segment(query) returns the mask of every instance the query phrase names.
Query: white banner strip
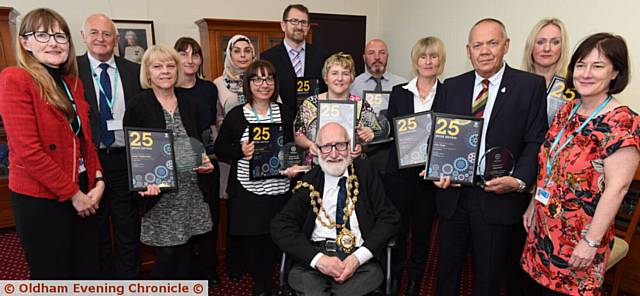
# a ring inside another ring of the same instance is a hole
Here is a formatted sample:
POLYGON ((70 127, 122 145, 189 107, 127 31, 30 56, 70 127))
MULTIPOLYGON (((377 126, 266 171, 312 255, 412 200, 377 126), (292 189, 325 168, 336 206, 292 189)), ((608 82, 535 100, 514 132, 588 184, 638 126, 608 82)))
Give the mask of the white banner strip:
POLYGON ((0 282, 0 295, 109 295, 208 295, 208 283, 206 280, 194 281, 159 281, 155 280, 151 281, 82 281, 78 280, 60 281, 44 281, 4 280, 0 282))

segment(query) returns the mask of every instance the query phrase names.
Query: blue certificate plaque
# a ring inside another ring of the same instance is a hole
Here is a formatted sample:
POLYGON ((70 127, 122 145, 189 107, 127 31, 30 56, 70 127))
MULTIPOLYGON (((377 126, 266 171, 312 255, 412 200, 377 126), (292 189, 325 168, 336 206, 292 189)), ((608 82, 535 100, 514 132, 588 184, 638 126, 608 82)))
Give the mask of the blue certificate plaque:
POLYGON ((481 139, 483 124, 483 119, 479 118, 447 114, 435 113, 434 118, 434 122, 428 160, 426 168, 427 172, 426 179, 433 180, 437 180, 442 176, 450 176, 453 183, 468 185, 474 185, 475 173, 478 161, 477 161, 481 139))
POLYGON ((178 188, 175 157, 174 152, 174 145, 173 134, 171 130, 138 128, 126 128, 125 130, 125 144, 126 148, 129 179, 129 189, 132 191, 146 191, 148 185, 158 185, 162 191, 178 188))
POLYGON ((254 180, 272 178, 282 177, 280 172, 283 168, 279 155, 283 149, 284 143, 284 128, 282 124, 278 123, 249 123, 249 141, 254 142, 254 152, 250 162, 250 180, 254 180))

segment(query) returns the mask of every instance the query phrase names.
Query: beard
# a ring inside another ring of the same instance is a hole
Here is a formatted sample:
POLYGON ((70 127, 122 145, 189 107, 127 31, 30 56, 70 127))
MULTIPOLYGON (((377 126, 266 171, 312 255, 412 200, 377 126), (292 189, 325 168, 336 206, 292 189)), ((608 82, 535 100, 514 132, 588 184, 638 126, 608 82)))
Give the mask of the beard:
POLYGON ((343 175, 349 164, 351 160, 350 154, 346 157, 340 156, 336 158, 336 162, 329 162, 321 157, 318 158, 319 164, 324 173, 328 174, 335 177, 339 177, 343 175))
POLYGON ((305 35, 303 30, 294 29, 293 31, 289 32, 287 30, 286 35, 287 38, 296 42, 301 42, 305 40, 305 35))
POLYGON ((374 62, 369 68, 369 72, 373 74, 380 74, 378 75, 384 74, 386 66, 381 62, 374 62))

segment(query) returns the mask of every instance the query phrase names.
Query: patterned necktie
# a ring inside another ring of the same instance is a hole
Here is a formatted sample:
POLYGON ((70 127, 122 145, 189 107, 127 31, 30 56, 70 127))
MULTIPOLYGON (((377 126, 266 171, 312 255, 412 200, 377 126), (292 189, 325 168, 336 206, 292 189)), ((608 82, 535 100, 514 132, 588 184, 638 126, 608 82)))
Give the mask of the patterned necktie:
POLYGON ((113 118, 110 105, 107 101, 108 100, 113 103, 113 98, 110 78, 108 72, 109 64, 105 63, 101 63, 99 66, 102 70, 100 77, 100 82, 101 88, 99 94, 100 94, 99 99, 100 122, 101 136, 100 140, 105 146, 109 147, 114 143, 115 139, 114 132, 108 130, 107 121, 112 120, 113 118))
POLYGON ((375 78, 377 77, 372 77, 376 83, 376 85, 374 89, 375 92, 379 92, 382 91, 382 86, 381 82, 383 78, 384 77, 375 78))
POLYGON ((488 94, 489 86, 489 79, 485 79, 481 82, 483 87, 479 94, 477 96, 472 105, 472 111, 473 115, 477 118, 482 118, 483 116, 485 107, 488 99, 489 93, 488 94))
MULTIPOLYGON (((335 220, 337 225, 344 223, 344 209, 346 202, 346 183, 347 177, 342 176, 338 183, 339 189, 336 208, 336 218, 335 220)), ((338 246, 336 253, 341 260, 344 260, 348 255, 338 246)), ((336 227, 336 235, 340 234, 341 229, 336 227)), ((347 223, 346 228, 349 229, 350 223, 347 223)))
POLYGON ((293 58, 292 62, 294 70, 296 74, 296 77, 301 77, 303 76, 302 67, 302 62, 301 58, 302 48, 298 50, 294 49, 289 50, 293 54, 293 58))

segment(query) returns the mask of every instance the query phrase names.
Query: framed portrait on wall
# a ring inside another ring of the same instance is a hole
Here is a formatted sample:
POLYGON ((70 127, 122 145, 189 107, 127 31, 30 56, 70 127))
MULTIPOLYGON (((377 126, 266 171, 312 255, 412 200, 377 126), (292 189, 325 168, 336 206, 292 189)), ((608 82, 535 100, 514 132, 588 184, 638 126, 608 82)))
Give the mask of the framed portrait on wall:
POLYGON ((155 44, 155 34, 153 21, 137 20, 113 20, 116 25, 120 37, 116 51, 117 55, 133 62, 140 63, 144 53, 150 46, 155 44))

